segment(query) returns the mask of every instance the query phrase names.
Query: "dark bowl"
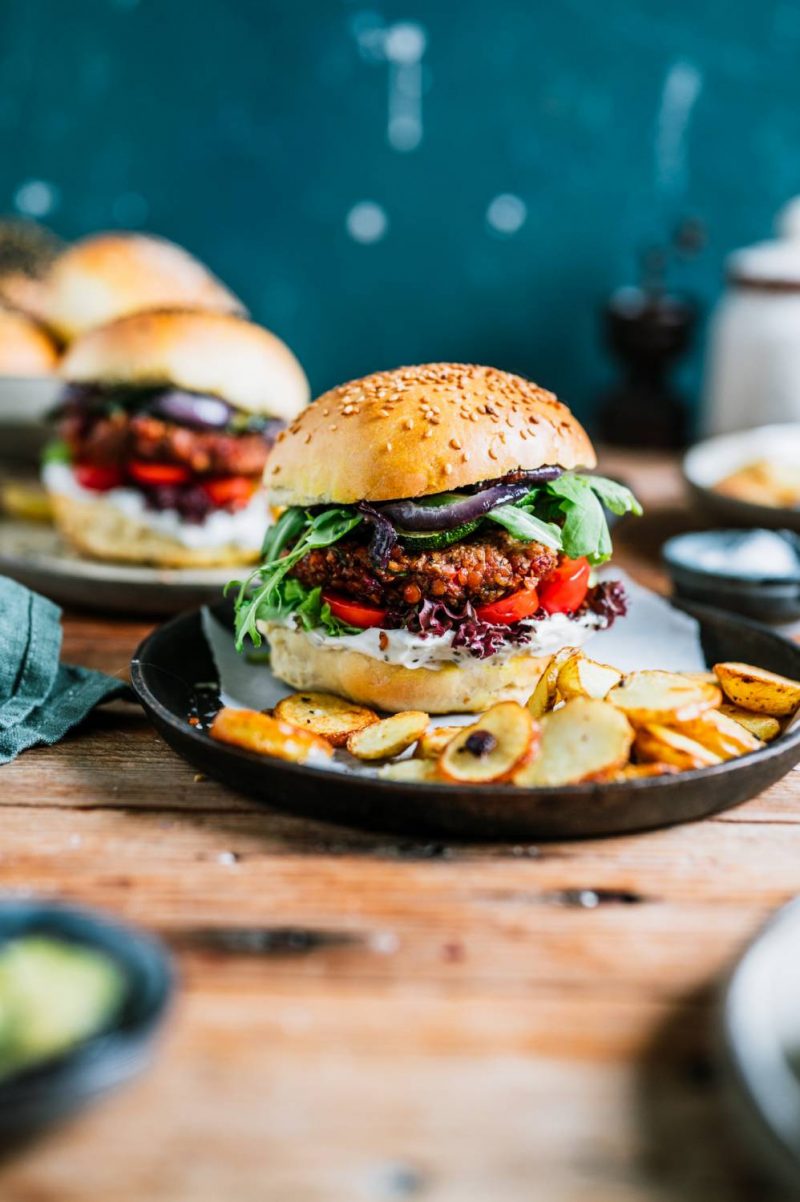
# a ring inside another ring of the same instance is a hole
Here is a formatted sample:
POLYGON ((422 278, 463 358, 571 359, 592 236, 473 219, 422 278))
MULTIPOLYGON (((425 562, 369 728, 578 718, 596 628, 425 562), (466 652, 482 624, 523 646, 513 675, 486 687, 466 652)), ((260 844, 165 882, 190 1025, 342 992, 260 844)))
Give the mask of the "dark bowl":
POLYGON ((121 1010, 112 1026, 64 1053, 0 1081, 0 1145, 5 1152, 139 1073, 149 1062, 155 1034, 162 1021, 174 988, 174 973, 168 953, 158 941, 134 929, 90 910, 43 902, 1 900, 0 905, 0 941, 35 933, 91 947, 107 954, 124 973, 127 988, 121 1010))
MULTIPOLYGON (((697 549, 707 544, 749 531, 727 530, 708 530, 681 534, 667 540, 662 549, 662 557, 671 577, 677 596, 686 600, 709 604, 764 621, 786 622, 800 617, 800 570, 796 579, 773 577, 740 576, 704 569, 700 564, 697 549)), ((791 533, 786 536, 797 539, 797 534, 791 533)))
MULTIPOLYGON (((139 647, 131 663, 131 684, 150 718, 167 743, 198 770, 254 798, 298 814, 341 823, 407 834, 478 840, 532 840, 588 837, 649 829, 695 819, 723 810, 753 797, 784 775, 800 758, 800 727, 782 736, 763 749, 711 768, 654 778, 527 790, 508 785, 471 787, 423 782, 410 784, 263 757, 216 741, 187 722, 189 714, 208 707, 207 699, 198 699, 195 682, 217 680, 217 672, 202 630, 200 610, 171 620, 151 633, 139 647)), ((701 606, 677 603, 676 607, 699 620, 705 661, 742 660, 800 679, 800 648, 760 625, 701 606)), ((222 620, 228 611, 220 607, 213 612, 222 620)))

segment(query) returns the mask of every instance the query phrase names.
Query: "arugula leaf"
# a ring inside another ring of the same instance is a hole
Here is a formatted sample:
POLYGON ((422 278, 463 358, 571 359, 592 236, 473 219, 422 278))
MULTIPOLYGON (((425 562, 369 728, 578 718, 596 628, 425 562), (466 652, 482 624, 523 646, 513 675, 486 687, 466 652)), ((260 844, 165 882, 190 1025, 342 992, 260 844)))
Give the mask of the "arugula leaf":
POLYGON ((285 511, 277 523, 268 532, 264 542, 265 560, 245 581, 233 581, 225 588, 237 587, 235 628, 237 649, 241 650, 245 637, 249 636, 256 647, 261 645, 261 635, 256 624, 259 618, 267 620, 285 616, 297 608, 297 593, 288 598, 280 585, 296 563, 312 549, 326 547, 340 540, 362 521, 361 515, 343 508, 329 509, 317 514, 294 508, 285 511))
POLYGON ((560 550, 562 546, 562 533, 557 525, 542 520, 523 508, 513 505, 501 505, 490 511, 485 515, 487 519, 496 522, 506 528, 513 537, 526 542, 537 541, 555 550, 560 550))
POLYGON ((637 516, 641 516, 643 512, 642 507, 630 489, 618 482, 601 476, 592 475, 583 478, 587 480, 592 490, 609 510, 619 516, 630 512, 637 516))

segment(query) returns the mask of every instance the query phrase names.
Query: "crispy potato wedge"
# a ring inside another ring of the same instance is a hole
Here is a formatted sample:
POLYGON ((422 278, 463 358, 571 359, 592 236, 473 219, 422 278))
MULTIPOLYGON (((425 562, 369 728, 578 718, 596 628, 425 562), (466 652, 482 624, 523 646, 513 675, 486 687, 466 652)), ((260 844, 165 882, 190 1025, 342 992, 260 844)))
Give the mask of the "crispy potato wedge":
POLYGON ((377 770, 380 778, 401 782, 437 781, 442 784, 442 779, 438 772, 436 761, 428 759, 411 758, 383 765, 377 770))
POLYGON ((719 712, 730 718, 746 729, 758 739, 768 742, 777 737, 781 729, 780 722, 772 716, 748 711, 725 700, 719 708, 719 712))
POLYGON ((614 667, 592 660, 579 651, 569 657, 560 668, 557 679, 557 692, 565 700, 583 696, 598 699, 604 699, 610 690, 622 680, 622 673, 614 667))
POLYGON ((708 710, 697 718, 673 725, 682 733, 698 742, 724 760, 729 760, 759 749, 764 746, 763 742, 731 718, 723 714, 718 710, 708 710))
POLYGON ((463 726, 451 726, 443 725, 429 728, 420 738, 414 753, 416 758, 431 759, 438 759, 451 739, 463 730, 463 726))
POLYGON ((758 667, 742 663, 728 662, 714 665, 714 670, 725 695, 729 701, 747 710, 778 717, 791 716, 800 705, 800 683, 758 667))
POLYGON ((506 780, 534 751, 538 741, 539 727, 526 708, 512 701, 495 704, 476 722, 465 727, 447 744, 438 761, 439 773, 452 781, 479 784, 506 780))
POLYGON ((557 685, 559 672, 562 664, 572 656, 577 653, 578 649, 573 647, 567 647, 561 649, 550 658, 536 686, 527 703, 527 707, 533 718, 537 719, 553 708, 558 699, 558 692, 557 685))
POLYGON ((621 710, 634 725, 657 724, 671 724, 692 719, 709 709, 719 705, 722 699, 719 688, 709 683, 692 681, 679 674, 655 670, 644 670, 631 673, 607 693, 607 701, 621 710))
POLYGON ((306 729, 326 739, 335 747, 344 747, 350 735, 378 721, 378 715, 370 709, 356 705, 336 695, 311 691, 305 691, 292 694, 278 702, 274 709, 274 716, 287 722, 296 727, 306 729))
POLYGON ((389 759, 401 754, 419 740, 425 732, 429 721, 429 715, 422 711, 403 711, 369 725, 349 736, 346 744, 348 752, 362 760, 368 761, 389 759))
POLYGON ((301 762, 329 759, 333 754, 333 748, 328 741, 310 731, 298 729, 281 719, 253 710, 223 707, 215 716, 210 729, 210 736, 219 741, 235 745, 256 753, 296 762, 301 762))
POLYGON ((723 762, 721 757, 698 742, 677 730, 658 724, 648 724, 637 729, 634 744, 634 751, 639 761, 669 764, 682 771, 712 766, 723 762))
POLYGON ((576 783, 597 777, 601 774, 621 768, 627 763, 634 732, 622 711, 601 700, 581 697, 567 701, 563 707, 543 717, 540 748, 534 758, 514 773, 514 783, 524 787, 545 787, 576 783))

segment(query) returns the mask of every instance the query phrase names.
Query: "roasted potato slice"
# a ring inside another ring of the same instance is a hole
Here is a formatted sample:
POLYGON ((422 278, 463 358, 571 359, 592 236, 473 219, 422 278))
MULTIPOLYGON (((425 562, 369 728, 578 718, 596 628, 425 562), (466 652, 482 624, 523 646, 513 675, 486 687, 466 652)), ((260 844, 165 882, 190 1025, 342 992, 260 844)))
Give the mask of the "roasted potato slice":
POLYGON ((360 759, 367 761, 390 759, 401 754, 419 740, 425 732, 429 721, 429 714, 421 711, 403 711, 369 725, 349 736, 346 744, 348 752, 360 759))
POLYGON ((632 728, 623 713, 603 700, 580 697, 568 701, 559 709, 543 717, 540 748, 534 758, 514 773, 514 783, 524 787, 549 787, 585 781, 622 767, 627 763, 633 738, 632 728))
POLYGON ((436 762, 429 759, 410 758, 383 765, 378 770, 378 774, 381 778, 401 782, 442 781, 438 771, 436 762))
POLYGON ((676 673, 654 670, 635 671, 625 677, 622 682, 610 690, 606 699, 624 713, 634 725, 655 724, 670 724, 692 719, 709 709, 719 705, 722 699, 719 688, 709 683, 696 682, 676 673))
POLYGON ((211 737, 219 741, 235 745, 256 753, 296 762, 302 762, 329 759, 333 754, 333 748, 328 741, 309 731, 299 729, 281 719, 253 710, 223 707, 215 716, 210 729, 211 737))
POLYGON ((610 690, 622 680, 622 673, 614 667, 592 660, 579 651, 568 658, 560 668, 557 679, 557 692, 565 701, 577 697, 584 696, 603 700, 610 690))
POLYGON ((713 671, 709 670, 680 672, 677 674, 696 683, 702 683, 718 685, 717 677, 713 671))
POLYGON ((725 695, 732 703, 748 710, 777 717, 791 716, 800 705, 800 683, 764 669, 743 663, 727 662, 714 665, 714 670, 725 695))
POLYGON ((575 647, 566 647, 555 653, 548 662, 536 686, 527 703, 527 707, 533 718, 537 719, 553 708, 558 698, 557 682, 560 669, 562 664, 578 651, 575 647))
POLYGON ((750 712, 725 700, 719 708, 719 712, 732 719, 758 739, 768 742, 777 737, 781 729, 780 722, 772 716, 750 712))
POLYGON ((507 779, 530 756, 536 745, 540 728, 526 708, 512 701, 495 704, 476 722, 465 727, 447 744, 438 762, 439 772, 449 780, 477 784, 495 782, 507 779))
POLYGON ((634 751, 638 760, 646 762, 667 763, 682 771, 712 766, 723 762, 721 757, 698 742, 679 731, 663 725, 654 723, 640 727, 636 732, 634 744, 634 751))
POLYGON ((621 781, 635 779, 645 779, 665 775, 679 775, 679 770, 675 765, 655 761, 650 763, 628 764, 609 776, 608 780, 621 781))
POLYGON ((451 739, 463 730, 463 726, 454 726, 443 725, 435 727, 431 727, 420 737, 419 742, 414 754, 416 758, 431 759, 438 759, 451 739))
POLYGON ((718 710, 708 710, 697 718, 681 723, 675 724, 675 728, 685 735, 701 744, 724 760, 732 759, 759 749, 764 745, 762 741, 731 718, 723 714, 718 710))
POLYGON ((305 691, 292 694, 278 702, 273 711, 275 717, 283 720, 298 728, 307 729, 324 738, 335 747, 344 747, 350 735, 378 721, 378 715, 369 708, 356 705, 336 695, 321 692, 305 691))

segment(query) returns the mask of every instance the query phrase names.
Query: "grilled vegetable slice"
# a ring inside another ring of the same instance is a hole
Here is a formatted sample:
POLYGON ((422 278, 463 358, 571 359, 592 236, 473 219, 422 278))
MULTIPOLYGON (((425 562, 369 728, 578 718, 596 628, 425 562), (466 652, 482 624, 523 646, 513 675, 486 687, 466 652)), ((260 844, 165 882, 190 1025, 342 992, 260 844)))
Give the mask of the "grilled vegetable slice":
POLYGON ((428 759, 411 758, 383 765, 378 771, 380 778, 401 782, 441 781, 437 768, 436 762, 428 759))
POLYGON ((530 755, 535 748, 538 738, 539 728, 526 708, 512 701, 495 704, 476 722, 463 728, 446 746, 438 762, 440 774, 453 781, 478 784, 495 782, 507 779, 530 755))
POLYGON ((296 727, 309 730, 325 739, 335 747, 344 747, 350 735, 378 721, 378 715, 370 709, 349 702, 338 696, 320 692, 306 691, 292 694, 278 702, 274 709, 274 715, 296 727))
POLYGON ((607 779, 617 781, 644 779, 665 775, 677 775, 680 769, 669 763, 655 761, 650 763, 629 764, 611 774, 607 779))
POLYGON ((219 741, 235 745, 255 753, 295 762, 320 761, 330 758, 333 754, 333 749, 328 741, 309 731, 299 729, 278 718, 253 710, 224 707, 216 715, 210 729, 211 737, 219 741))
POLYGON ((388 759, 401 754, 419 740, 426 730, 429 720, 429 714, 421 711, 403 711, 369 725, 349 736, 346 745, 349 752, 358 758, 367 761, 388 759))
POLYGON ((550 787, 590 780, 627 765, 633 735, 631 726, 621 711, 601 700, 579 697, 566 702, 564 706, 542 718, 541 744, 537 756, 514 774, 514 783, 523 787, 550 787))
POLYGON ((612 666, 600 663, 588 658, 578 651, 565 662, 558 673, 557 684, 558 693, 565 700, 582 696, 598 699, 604 699, 610 690, 622 680, 622 673, 612 666))
POLYGON ((681 732, 659 724, 644 725, 637 730, 634 745, 635 754, 640 761, 669 763, 681 771, 692 770, 715 765, 723 762, 720 756, 681 732))
POLYGON ((692 719, 709 709, 719 705, 722 699, 719 688, 707 683, 692 681, 679 674, 655 670, 644 670, 631 673, 607 693, 607 701, 621 710, 636 725, 659 723, 668 724, 692 719))
POLYGON ((758 667, 742 663, 728 662, 714 665, 714 670, 726 697, 735 704, 749 710, 778 717, 786 717, 793 714, 800 704, 800 683, 758 667))

